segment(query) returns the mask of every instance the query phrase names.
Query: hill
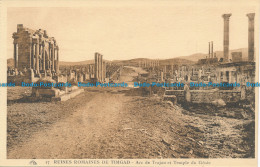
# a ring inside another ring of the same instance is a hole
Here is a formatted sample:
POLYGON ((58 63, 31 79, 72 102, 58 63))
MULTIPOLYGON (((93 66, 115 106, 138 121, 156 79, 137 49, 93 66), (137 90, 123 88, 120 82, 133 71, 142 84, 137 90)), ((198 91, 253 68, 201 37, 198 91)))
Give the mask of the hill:
MULTIPOLYGON (((187 56, 183 56, 169 59, 157 59, 139 58, 127 60, 115 60, 111 61, 105 60, 103 61, 108 62, 115 63, 119 65, 138 65, 140 61, 141 62, 148 61, 159 60, 161 66, 162 65, 180 64, 187 65, 196 63, 199 59, 202 59, 209 55, 208 54, 198 53, 187 56)), ((86 60, 84 61, 76 62, 72 62, 60 61, 60 66, 70 66, 81 65, 94 64, 94 60, 86 60)), ((242 52, 242 58, 243 60, 247 60, 248 56, 248 49, 246 48, 239 48, 241 49, 236 49, 230 50, 230 58, 232 52, 242 52)), ((10 67, 14 67, 14 63, 13 58, 11 58, 7 60, 7 66, 10 67)), ((223 51, 215 51, 217 57, 219 58, 223 57, 223 51)))
MULTIPOLYGON (((193 61, 197 62, 200 59, 207 58, 205 57, 209 55, 208 54, 198 53, 194 54, 188 56, 184 56, 178 57, 176 58, 180 58, 193 61)), ((248 56, 248 49, 246 48, 241 48, 237 49, 234 49, 229 51, 230 53, 230 58, 232 57, 231 53, 234 52, 242 52, 242 60, 247 60, 248 56)), ((216 51, 213 53, 216 53, 216 57, 218 58, 222 58, 223 56, 223 51, 216 51)))

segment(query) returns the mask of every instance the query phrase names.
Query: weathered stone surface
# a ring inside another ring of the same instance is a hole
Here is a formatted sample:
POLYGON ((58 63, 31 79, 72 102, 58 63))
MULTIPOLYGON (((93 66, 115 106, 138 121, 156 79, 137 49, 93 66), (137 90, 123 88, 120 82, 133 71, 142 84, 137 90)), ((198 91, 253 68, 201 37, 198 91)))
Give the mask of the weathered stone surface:
POLYGON ((17 68, 19 72, 25 68, 28 69, 32 69, 36 75, 40 75, 41 71, 42 73, 47 72, 44 70, 52 70, 53 73, 58 73, 59 71, 59 56, 58 51, 59 49, 56 41, 54 37, 49 37, 46 32, 45 30, 33 30, 25 27, 21 24, 17 24, 17 32, 13 33, 14 53, 14 60, 15 68, 17 68), (56 68, 53 67, 55 66, 56 68))
MULTIPOLYGON (((236 102, 242 100, 241 97, 241 91, 239 90, 223 90, 214 89, 210 90, 189 90, 190 95, 191 97, 190 102, 193 103, 206 103, 210 104, 214 101, 218 99, 221 99, 227 103, 236 102)), ((173 95, 177 97, 178 102, 187 102, 186 99, 185 94, 187 97, 187 92, 186 95, 184 90, 168 90, 165 92, 165 96, 173 96, 173 95)))

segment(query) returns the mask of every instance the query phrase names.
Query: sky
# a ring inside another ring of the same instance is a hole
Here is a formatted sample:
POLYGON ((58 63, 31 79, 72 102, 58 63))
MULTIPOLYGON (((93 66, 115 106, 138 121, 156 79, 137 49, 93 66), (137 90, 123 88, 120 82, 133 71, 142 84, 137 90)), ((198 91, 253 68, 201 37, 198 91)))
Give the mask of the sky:
POLYGON ((80 61, 89 60, 94 58, 94 53, 98 52, 104 55, 104 59, 109 60, 123 60, 137 58, 143 58, 164 59, 190 55, 196 53, 208 53, 208 41, 214 41, 214 50, 223 50, 223 21, 222 14, 227 13, 232 13, 230 20, 230 49, 246 48, 248 44, 248 22, 247 13, 256 13, 256 29, 258 26, 258 12, 255 4, 245 3, 215 3, 223 1, 213 1, 209 0, 206 4, 205 1, 196 1, 202 3, 177 3, 178 1, 163 1, 163 3, 158 3, 158 1, 152 1, 144 3, 119 3, 112 5, 107 3, 90 3, 82 6, 68 7, 9 7, 7 10, 7 36, 8 58, 13 57, 13 44, 12 33, 16 32, 17 24, 21 24, 31 29, 42 29, 47 30, 48 35, 55 37, 60 49, 60 61, 80 61))

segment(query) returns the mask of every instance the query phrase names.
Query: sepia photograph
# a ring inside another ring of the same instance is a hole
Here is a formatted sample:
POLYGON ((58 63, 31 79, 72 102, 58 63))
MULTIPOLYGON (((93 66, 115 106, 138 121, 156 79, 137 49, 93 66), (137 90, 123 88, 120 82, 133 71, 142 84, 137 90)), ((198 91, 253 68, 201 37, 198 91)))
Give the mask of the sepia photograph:
POLYGON ((200 0, 196 3, 190 0, 184 1, 175 0, 169 1, 90 1, 66 1, 47 1, 27 1, 16 3, 5 0, 1 4, 2 11, 1 34, 2 53, 1 76, 0 87, 1 97, 6 101, 1 104, 6 110, 0 118, 4 120, 0 133, 4 141, 1 145, 6 166, 25 159, 25 166, 93 165, 118 166, 170 166, 186 165, 193 166, 216 166, 223 160, 230 160, 244 166, 257 166, 257 150, 259 66, 259 1, 250 1, 200 0))

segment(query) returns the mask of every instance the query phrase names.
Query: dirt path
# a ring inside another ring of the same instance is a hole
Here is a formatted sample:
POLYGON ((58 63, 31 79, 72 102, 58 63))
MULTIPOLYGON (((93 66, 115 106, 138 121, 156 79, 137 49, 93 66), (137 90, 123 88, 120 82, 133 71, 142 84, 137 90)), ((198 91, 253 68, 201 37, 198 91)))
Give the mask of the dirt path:
POLYGON ((113 130, 113 127, 116 127, 119 114, 122 110, 122 106, 125 98, 120 97, 120 94, 115 94, 99 93, 95 98, 89 102, 84 104, 84 99, 81 99, 84 105, 76 111, 69 117, 55 124, 49 128, 39 132, 32 136, 29 141, 25 143, 20 147, 17 146, 10 151, 7 158, 21 158, 25 159, 30 158, 71 158, 75 157, 80 158, 78 157, 83 153, 88 151, 84 150, 87 147, 91 140, 99 138, 101 135, 105 135, 109 130, 113 130))
MULTIPOLYGON (((131 96, 128 89, 92 89, 86 91, 81 95, 70 100, 74 103, 80 101, 80 106, 73 109, 73 105, 70 109, 70 114, 47 126, 45 125, 37 131, 30 132, 31 135, 26 135, 22 133, 20 138, 24 141, 13 145, 8 150, 8 158, 30 159, 34 158, 41 159, 104 159, 111 158, 115 159, 122 158, 126 159, 137 158, 201 158, 232 157, 236 158, 249 157, 253 157, 253 154, 249 154, 252 147, 247 141, 252 134, 248 134, 250 120, 237 119, 217 116, 213 116, 206 114, 197 114, 184 110, 177 106, 172 106, 158 97, 150 97, 131 96), (86 96, 92 96, 91 100, 87 99, 86 96)), ((15 143, 17 138, 11 134, 11 143, 15 143)), ((26 127, 22 132, 27 132, 30 127, 26 127)), ((64 105, 57 103, 56 107, 64 105)), ((15 129, 15 131, 20 131, 20 129, 15 129)), ((40 103, 36 105, 45 105, 40 103)))

